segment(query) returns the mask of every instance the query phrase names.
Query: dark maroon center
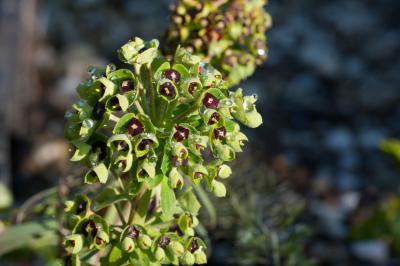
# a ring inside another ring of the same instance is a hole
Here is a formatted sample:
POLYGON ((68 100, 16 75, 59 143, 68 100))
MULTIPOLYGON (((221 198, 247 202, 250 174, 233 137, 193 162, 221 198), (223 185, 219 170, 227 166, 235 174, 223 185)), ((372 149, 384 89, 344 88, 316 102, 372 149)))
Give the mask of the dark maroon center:
POLYGON ((138 149, 142 151, 146 150, 150 150, 151 147, 153 143, 153 141, 149 139, 145 139, 141 141, 138 146, 138 149))
POLYGON ((195 239, 193 239, 189 248, 189 250, 192 254, 193 253, 197 250, 199 249, 199 247, 197 243, 197 240, 195 239))
POLYGON ((220 117, 219 113, 215 112, 210 116, 209 122, 208 120, 208 125, 212 125, 218 123, 220 119, 220 117))
POLYGON ((184 139, 188 138, 189 133, 189 129, 185 128, 181 126, 177 125, 178 126, 175 126, 176 131, 173 136, 176 141, 179 142, 183 141, 184 139))
POLYGON ((140 231, 133 225, 130 225, 128 229, 127 230, 127 237, 132 238, 130 239, 135 239, 139 237, 139 235, 140 231))
POLYGON ((225 127, 221 127, 219 128, 215 128, 213 132, 214 133, 214 137, 217 139, 221 140, 225 138, 226 134, 226 130, 225 127))
POLYGON ((90 233, 92 237, 95 237, 97 233, 97 229, 96 224, 93 220, 89 220, 85 222, 82 225, 81 229, 81 233, 87 236, 88 236, 90 233))
POLYGON ((134 83, 133 81, 123 81, 120 87, 120 92, 122 93, 124 93, 135 90, 134 83))
POLYGON ((159 93, 164 96, 171 98, 172 98, 176 95, 173 84, 170 82, 165 82, 160 86, 160 90, 159 93))
POLYGON ((131 136, 135 136, 143 132, 144 130, 143 124, 138 120, 138 119, 134 118, 128 123, 128 128, 127 126, 128 132, 131 136))
POLYGON ((162 236, 160 240, 159 245, 161 248, 165 249, 170 242, 170 238, 169 238, 166 236, 162 236))
POLYGON ((204 106, 211 109, 215 109, 217 108, 219 104, 219 100, 211 94, 210 93, 206 93, 204 98, 203 101, 204 106))
POLYGON ((180 77, 181 77, 179 72, 173 69, 169 69, 164 72, 164 77, 170 80, 171 80, 176 83, 180 81, 180 77))
POLYGON ((198 84, 195 82, 191 82, 188 87, 188 91, 191 95, 192 94, 198 89, 198 84))

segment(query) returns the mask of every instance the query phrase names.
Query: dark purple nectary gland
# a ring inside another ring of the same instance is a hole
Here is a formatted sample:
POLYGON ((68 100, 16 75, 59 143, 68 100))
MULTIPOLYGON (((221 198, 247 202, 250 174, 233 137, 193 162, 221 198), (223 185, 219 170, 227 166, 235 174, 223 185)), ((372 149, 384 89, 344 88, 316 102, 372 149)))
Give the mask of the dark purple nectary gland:
POLYGON ((219 127, 221 128, 216 128, 213 130, 214 136, 215 138, 220 140, 224 139, 226 135, 226 131, 225 127, 219 127))
POLYGON ((138 146, 138 149, 142 151, 146 150, 150 150, 153 143, 153 141, 149 139, 145 139, 141 141, 138 146))
POLYGON ((160 85, 159 89, 159 93, 164 96, 170 98, 171 98, 175 97, 176 93, 173 84, 170 82, 166 82, 161 85, 160 85))
POLYGON ((143 125, 138 119, 134 118, 128 123, 127 127, 128 133, 129 134, 132 136, 135 136, 143 132, 144 132, 144 127, 143 125))
POLYGON ((90 219, 88 220, 82 224, 81 229, 81 233, 87 237, 89 234, 89 232, 91 236, 94 237, 96 236, 98 230, 97 229, 96 223, 92 220, 90 219))
POLYGON ((219 100, 216 97, 209 93, 206 93, 204 97, 203 102, 204 106, 211 109, 215 109, 217 108, 219 104, 219 100))
POLYGON ((171 239, 166 236, 162 236, 160 240, 158 245, 162 248, 163 248, 164 250, 171 241, 169 240, 171 239))
POLYGON ((120 88, 120 92, 123 93, 130 92, 128 91, 133 91, 135 89, 134 82, 132 81, 123 81, 121 84, 120 88))
POLYGON ((130 225, 128 229, 127 230, 127 234, 126 236, 134 240, 138 238, 140 233, 140 232, 134 225, 130 225))
POLYGON ((220 117, 219 113, 215 112, 210 116, 210 119, 208 121, 208 125, 212 125, 218 123, 220 119, 220 117))
POLYGON ((193 95, 193 93, 197 90, 198 90, 199 85, 198 84, 197 82, 191 82, 188 87, 188 92, 193 95))
POLYGON ((178 126, 175 126, 176 131, 173 136, 176 141, 179 142, 180 142, 188 138, 189 134, 189 129, 185 128, 181 126, 177 125, 178 126))
POLYGON ((179 72, 173 69, 169 69, 164 72, 164 77, 168 79, 174 81, 172 82, 178 83, 180 80, 181 76, 179 72))

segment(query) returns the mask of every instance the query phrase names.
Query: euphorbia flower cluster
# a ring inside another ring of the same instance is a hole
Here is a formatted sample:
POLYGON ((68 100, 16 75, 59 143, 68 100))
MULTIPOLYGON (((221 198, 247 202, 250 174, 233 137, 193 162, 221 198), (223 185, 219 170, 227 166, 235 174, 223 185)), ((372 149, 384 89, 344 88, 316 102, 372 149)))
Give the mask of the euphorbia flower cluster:
POLYGON ((266 37, 265 32, 271 27, 272 21, 270 15, 264 10, 265 0, 179 0, 177 5, 172 7, 173 14, 171 17, 172 24, 167 34, 168 46, 172 53, 179 44, 186 48, 190 51, 202 57, 202 60, 209 62, 215 67, 221 71, 229 84, 233 85, 253 74, 256 66, 261 64, 267 57, 266 37))
POLYGON ((235 153, 242 151, 243 142, 248 139, 240 130, 239 122, 250 127, 257 127, 263 122, 255 107, 256 96, 243 96, 241 89, 229 91, 221 73, 183 48, 178 48, 169 61, 160 53, 157 40, 146 41, 136 38, 121 47, 119 57, 128 66, 119 70, 111 64, 104 68, 89 68, 90 79, 76 87, 81 98, 66 115, 68 121, 65 130, 66 137, 75 148, 72 161, 79 162, 88 169, 84 177, 84 184, 94 184, 87 195, 80 194, 66 203, 67 221, 66 226, 72 233, 64 238, 68 264, 77 265, 81 260, 88 261, 96 254, 105 265, 131 265, 184 264, 189 265, 206 263, 205 244, 194 232, 199 222, 197 216, 200 206, 192 187, 205 186, 218 197, 224 197, 227 191, 221 180, 230 176, 232 169, 225 163, 235 159, 235 153))

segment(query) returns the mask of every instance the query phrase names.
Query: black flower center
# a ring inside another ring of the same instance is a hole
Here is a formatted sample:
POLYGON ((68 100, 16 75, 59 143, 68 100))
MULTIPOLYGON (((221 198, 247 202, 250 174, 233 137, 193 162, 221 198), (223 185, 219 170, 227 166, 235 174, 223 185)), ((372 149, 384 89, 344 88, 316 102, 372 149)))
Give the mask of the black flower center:
POLYGON ((97 141, 92 144, 92 151, 93 153, 98 155, 98 159, 99 161, 104 160, 107 156, 107 147, 105 143, 100 141, 97 141))
POLYGON ((98 230, 96 224, 93 220, 89 220, 85 222, 82 225, 81 229, 81 233, 87 237, 89 234, 93 237, 95 237, 97 233, 98 230))
POLYGON ((135 89, 134 86, 134 82, 132 81, 123 81, 120 87, 120 91, 121 93, 125 93, 131 91, 133 91, 135 89))
POLYGON ((138 120, 138 119, 134 118, 128 123, 128 128, 127 126, 128 132, 131 136, 135 136, 143 132, 144 130, 143 124, 138 120))
POLYGON ((80 202, 76 210, 76 214, 78 215, 85 211, 86 210, 87 202, 85 201, 81 201, 83 202, 80 202))
POLYGON ((172 82, 178 83, 180 80, 180 73, 177 71, 173 69, 169 69, 164 72, 164 77, 168 79, 174 81, 172 82))
POLYGON ((105 104, 100 102, 97 102, 94 106, 92 111, 92 115, 94 119, 99 120, 101 120, 105 112, 105 104))

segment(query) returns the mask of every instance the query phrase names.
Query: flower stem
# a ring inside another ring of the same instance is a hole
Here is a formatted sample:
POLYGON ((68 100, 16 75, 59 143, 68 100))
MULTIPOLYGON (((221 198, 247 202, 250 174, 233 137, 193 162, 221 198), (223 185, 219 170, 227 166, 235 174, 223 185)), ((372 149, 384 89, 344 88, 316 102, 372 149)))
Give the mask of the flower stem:
POLYGON ((145 113, 142 107, 139 102, 140 101, 135 101, 134 104, 136 108, 139 112, 140 113, 144 115, 145 113))
POLYGON ((183 112, 174 119, 173 122, 176 123, 180 122, 181 120, 185 118, 189 115, 194 112, 199 108, 199 104, 198 103, 194 103, 196 104, 191 105, 187 110, 183 112))
POLYGON ((156 113, 156 107, 155 94, 153 86, 153 81, 151 75, 151 69, 149 64, 147 65, 146 66, 146 74, 149 85, 149 91, 148 89, 150 101, 150 115, 153 120, 154 120, 156 113))
POLYGON ((117 203, 114 204, 114 205, 116 209, 120 219, 124 227, 125 225, 126 227, 126 223, 127 224, 122 210, 119 204, 117 203))

